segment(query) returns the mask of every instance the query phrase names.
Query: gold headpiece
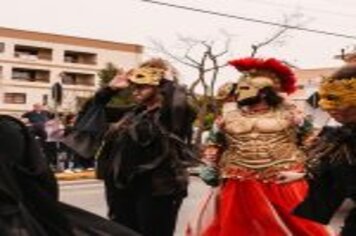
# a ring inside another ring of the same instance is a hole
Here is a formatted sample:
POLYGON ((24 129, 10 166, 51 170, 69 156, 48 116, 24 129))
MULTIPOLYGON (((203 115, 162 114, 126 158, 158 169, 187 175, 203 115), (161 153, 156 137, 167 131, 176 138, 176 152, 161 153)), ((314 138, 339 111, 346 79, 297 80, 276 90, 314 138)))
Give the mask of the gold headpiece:
POLYGON ((356 78, 346 79, 339 79, 337 80, 330 78, 323 80, 319 89, 319 93, 320 97, 319 104, 322 109, 327 110, 337 109, 351 107, 356 107, 356 78))
POLYGON ((238 98, 236 100, 241 101, 245 99, 256 97, 259 93, 261 89, 268 87, 272 87, 278 91, 279 87, 279 83, 274 80, 273 77, 261 75, 256 75, 244 74, 246 75, 242 76, 237 84, 236 92, 238 93, 238 98))
POLYGON ((164 70, 159 68, 147 67, 139 67, 141 68, 134 69, 129 76, 129 81, 135 84, 140 84, 158 86, 164 74, 164 70))
POLYGON ((224 100, 231 96, 235 94, 236 84, 231 82, 227 82, 220 87, 219 88, 217 92, 216 99, 219 100, 224 100))

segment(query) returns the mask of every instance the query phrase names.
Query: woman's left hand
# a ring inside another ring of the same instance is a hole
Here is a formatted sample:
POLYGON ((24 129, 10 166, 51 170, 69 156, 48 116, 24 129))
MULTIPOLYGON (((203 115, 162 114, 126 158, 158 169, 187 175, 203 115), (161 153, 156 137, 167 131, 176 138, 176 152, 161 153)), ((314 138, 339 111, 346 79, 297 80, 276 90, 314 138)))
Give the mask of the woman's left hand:
POLYGON ((277 175, 276 182, 278 184, 282 184, 291 182, 299 180, 305 177, 305 173, 298 172, 292 171, 282 171, 277 175))

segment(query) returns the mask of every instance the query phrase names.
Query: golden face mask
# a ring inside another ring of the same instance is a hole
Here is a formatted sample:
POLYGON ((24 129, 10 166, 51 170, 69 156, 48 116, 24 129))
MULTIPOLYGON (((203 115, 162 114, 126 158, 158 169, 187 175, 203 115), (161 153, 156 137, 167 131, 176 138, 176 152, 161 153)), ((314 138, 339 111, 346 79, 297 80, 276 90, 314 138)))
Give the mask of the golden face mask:
POLYGON ((326 79, 322 82, 319 89, 319 93, 320 97, 319 104, 322 109, 327 110, 341 109, 351 107, 356 107, 356 78, 352 78, 350 79, 344 79, 340 80, 326 79))
POLYGON ((143 67, 135 69, 130 73, 129 77, 129 81, 135 84, 137 84, 157 86, 159 85, 162 78, 163 78, 164 70, 156 68, 150 67, 143 67))
POLYGON ((273 79, 264 76, 260 76, 252 77, 246 76, 241 78, 237 85, 237 87, 236 91, 238 95, 237 101, 241 101, 245 99, 256 97, 261 89, 267 87, 275 87, 276 85, 273 79))

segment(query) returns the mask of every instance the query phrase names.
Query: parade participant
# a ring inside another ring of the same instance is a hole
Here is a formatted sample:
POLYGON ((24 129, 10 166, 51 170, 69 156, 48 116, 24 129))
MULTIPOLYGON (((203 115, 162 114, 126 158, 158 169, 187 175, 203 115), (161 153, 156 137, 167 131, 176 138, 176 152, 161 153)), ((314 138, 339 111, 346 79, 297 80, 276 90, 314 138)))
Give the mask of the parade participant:
POLYGON ((296 134, 296 128, 304 121, 294 105, 287 102, 278 92, 291 93, 295 90, 296 79, 293 73, 286 65, 275 59, 268 59, 245 58, 228 62, 243 74, 236 86, 236 97, 238 108, 224 114, 218 121, 220 131, 224 137, 224 143, 216 145, 222 154, 216 165, 221 180, 217 212, 213 221, 200 235, 209 236, 247 235, 262 236, 275 236, 296 235, 301 236, 328 235, 324 227, 310 221, 302 219, 292 215, 291 211, 303 198, 307 190, 307 183, 303 180, 304 172, 304 154, 297 145, 296 134))
POLYGON ((96 235, 100 236, 115 235, 121 235, 132 236, 139 235, 132 231, 119 225, 85 211, 59 202, 58 199, 58 187, 54 175, 50 170, 36 140, 26 126, 16 119, 9 116, 0 115, 0 170, 0 235, 5 236, 73 236, 85 236, 96 235))
MULTIPOLYGON (((93 100, 77 124, 78 129, 84 130, 82 123, 92 130, 101 131, 98 127, 102 122, 103 114, 105 120, 112 123, 103 134, 102 143, 97 154, 99 176, 104 179, 110 219, 123 224, 141 233, 145 236, 168 236, 173 235, 178 211, 183 199, 187 195, 188 174, 186 168, 186 164, 189 160, 187 145, 192 132, 192 123, 196 115, 188 104, 184 88, 173 81, 167 79, 167 72, 170 67, 168 63, 160 59, 152 59, 126 74, 119 75, 106 87, 98 91, 93 100), (130 86, 136 105, 117 108, 104 108, 112 97, 130 86), (93 122, 88 124, 88 120, 93 122)), ((106 127, 103 123, 101 127, 106 127)))
MULTIPOLYGON (((322 109, 329 113, 329 115, 343 125, 335 127, 325 127, 310 148, 308 152, 309 156, 308 167, 309 191, 307 197, 295 210, 296 215, 304 217, 324 224, 328 224, 334 214, 346 198, 351 198, 355 203, 356 199, 356 95, 356 65, 352 64, 343 67, 336 71, 330 78, 326 78, 321 84, 319 90, 320 99, 319 104, 322 109)), ((350 236, 355 235, 356 229, 356 209, 354 206, 346 218, 340 235, 345 236, 350 236)))

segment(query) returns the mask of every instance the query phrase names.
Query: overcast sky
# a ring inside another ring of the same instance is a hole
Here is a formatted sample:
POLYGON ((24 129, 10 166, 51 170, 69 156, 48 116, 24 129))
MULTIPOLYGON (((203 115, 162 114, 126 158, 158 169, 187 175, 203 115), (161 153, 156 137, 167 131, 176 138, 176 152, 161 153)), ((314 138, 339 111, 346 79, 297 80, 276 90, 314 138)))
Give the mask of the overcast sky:
MULTIPOLYGON (((171 48, 177 47, 177 34, 198 39, 210 39, 221 40, 222 34, 220 33, 222 29, 234 35, 231 53, 231 57, 237 57, 249 55, 251 43, 259 42, 276 30, 276 27, 269 26, 248 22, 155 5, 138 0, 56 0, 2 0, 0 26, 7 27, 101 39, 140 44, 150 47, 150 39, 156 39, 171 48)), ((284 15, 290 15, 297 11, 304 16, 298 21, 303 23, 303 27, 356 36, 356 0, 350 0, 194 0, 156 0, 163 2, 188 6, 256 19, 275 22, 281 22, 284 15)), ((333 59, 334 54, 339 54, 341 48, 356 45, 356 40, 296 31, 289 31, 285 45, 266 48, 261 51, 261 56, 283 58, 303 68, 323 67, 340 65, 339 61, 333 59)), ((153 55, 151 51, 146 55, 153 55)))

